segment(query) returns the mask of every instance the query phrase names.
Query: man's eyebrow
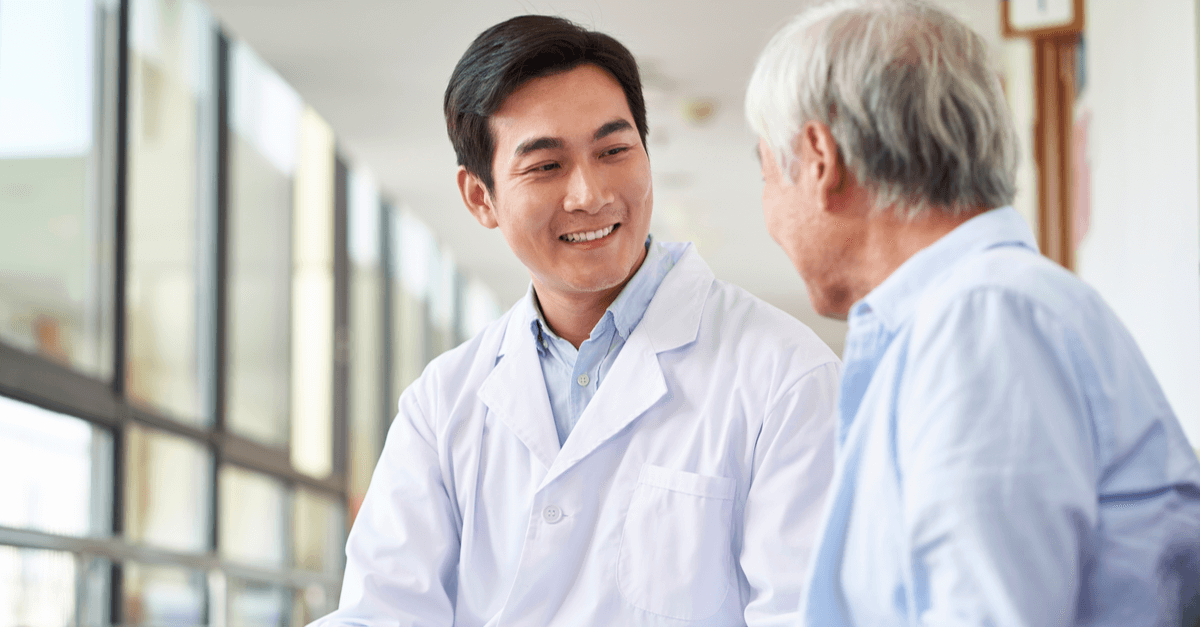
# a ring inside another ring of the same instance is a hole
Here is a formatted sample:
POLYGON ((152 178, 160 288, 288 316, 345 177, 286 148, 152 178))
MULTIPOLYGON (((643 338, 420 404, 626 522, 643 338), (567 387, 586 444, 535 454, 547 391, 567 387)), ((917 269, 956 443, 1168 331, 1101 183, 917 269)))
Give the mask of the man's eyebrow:
POLYGON ((626 120, 622 119, 617 119, 604 124, 594 133, 592 140, 597 141, 613 133, 624 130, 633 128, 631 124, 626 120))
POLYGON ((563 146, 563 142, 559 138, 545 137, 542 137, 534 139, 528 140, 518 145, 515 151, 515 156, 523 156, 539 150, 558 149, 563 146))

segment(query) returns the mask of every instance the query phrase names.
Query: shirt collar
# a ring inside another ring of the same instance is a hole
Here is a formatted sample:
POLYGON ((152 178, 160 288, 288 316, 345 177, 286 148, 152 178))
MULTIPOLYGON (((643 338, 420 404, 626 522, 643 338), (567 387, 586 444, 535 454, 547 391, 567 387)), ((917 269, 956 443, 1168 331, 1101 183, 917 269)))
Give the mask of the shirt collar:
MULTIPOLYGON (((627 340, 634 327, 640 322, 649 304, 661 283, 674 264, 674 259, 664 246, 648 236, 646 242, 646 255, 641 265, 616 298, 606 310, 604 317, 611 317, 617 332, 623 340, 627 340)), ((557 338, 545 319, 532 284, 531 283, 526 297, 533 314, 528 324, 540 352, 545 350, 543 334, 557 338)))
POLYGON ((929 246, 919 251, 902 264, 878 286, 850 308, 850 323, 869 315, 877 316, 887 327, 896 328, 911 315, 923 291, 935 282, 941 274, 948 271, 960 260, 972 254, 998 246, 1013 245, 1024 246, 1036 252, 1038 248, 1031 230, 1023 217, 1010 206, 986 211, 968 220, 929 246))

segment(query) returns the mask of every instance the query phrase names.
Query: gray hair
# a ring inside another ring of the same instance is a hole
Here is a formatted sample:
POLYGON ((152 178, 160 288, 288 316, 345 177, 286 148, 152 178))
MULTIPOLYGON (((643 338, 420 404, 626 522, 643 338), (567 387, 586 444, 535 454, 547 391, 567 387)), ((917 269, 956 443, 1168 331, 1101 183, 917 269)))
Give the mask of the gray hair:
POLYGON ((975 32, 947 12, 919 0, 841 0, 811 8, 796 17, 773 37, 762 53, 750 81, 745 103, 748 123, 772 151, 782 171, 792 178, 794 161, 793 142, 806 122, 815 120, 829 127, 845 166, 874 197, 876 209, 891 208, 910 218, 936 207, 952 214, 1010 204, 1014 196, 1018 140, 997 75, 989 64, 987 43, 975 32))

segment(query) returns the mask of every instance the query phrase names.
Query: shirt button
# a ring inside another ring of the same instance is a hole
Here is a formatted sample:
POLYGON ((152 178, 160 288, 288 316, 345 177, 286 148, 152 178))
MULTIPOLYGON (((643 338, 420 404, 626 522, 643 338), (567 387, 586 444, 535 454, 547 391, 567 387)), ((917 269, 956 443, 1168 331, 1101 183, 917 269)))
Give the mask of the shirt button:
POLYGON ((552 505, 544 508, 542 513, 545 521, 550 524, 554 524, 560 521, 563 515, 561 508, 552 505))
POLYGON ((578 377, 577 382, 579 386, 587 386, 590 380, 587 374, 582 374, 578 377))

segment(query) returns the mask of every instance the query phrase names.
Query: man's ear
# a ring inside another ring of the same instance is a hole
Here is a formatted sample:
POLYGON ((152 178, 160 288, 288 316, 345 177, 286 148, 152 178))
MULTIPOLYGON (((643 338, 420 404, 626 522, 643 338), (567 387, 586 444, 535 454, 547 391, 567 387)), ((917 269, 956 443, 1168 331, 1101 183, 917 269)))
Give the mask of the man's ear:
POLYGON ((838 207, 840 203, 830 203, 831 196, 840 191, 845 174, 836 141, 827 125, 814 121, 808 121, 802 127, 800 132, 794 140, 793 151, 799 158, 794 161, 799 171, 793 172, 796 182, 804 185, 813 191, 823 209, 838 207))
POLYGON ((463 166, 459 166, 457 174, 457 181, 464 204, 470 212, 482 226, 491 229, 498 227, 493 201, 485 184, 475 175, 470 172, 463 166))

